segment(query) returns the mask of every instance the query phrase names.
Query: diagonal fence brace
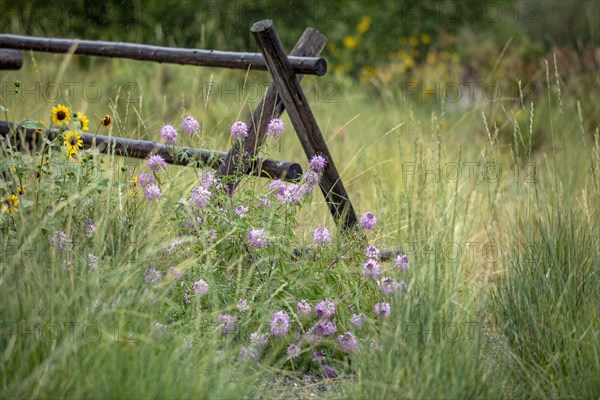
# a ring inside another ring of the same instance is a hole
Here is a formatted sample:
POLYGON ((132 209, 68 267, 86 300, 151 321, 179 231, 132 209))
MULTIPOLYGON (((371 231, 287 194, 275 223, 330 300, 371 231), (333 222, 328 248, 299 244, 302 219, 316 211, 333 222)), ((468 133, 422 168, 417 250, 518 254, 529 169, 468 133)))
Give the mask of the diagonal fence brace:
MULTIPOLYGON (((235 178, 226 185, 228 192, 233 195, 239 174, 247 174, 251 166, 250 160, 256 155, 257 150, 262 144, 266 134, 267 126, 271 118, 276 118, 280 117, 284 110, 284 106, 278 94, 275 83, 271 83, 263 99, 257 106, 247 122, 248 128, 248 135, 241 146, 239 142, 236 142, 228 153, 223 164, 219 167, 218 175, 225 176, 232 176, 235 178)), ((311 28, 307 28, 302 35, 292 50, 289 55, 297 57, 317 57, 325 47, 328 39, 321 33, 315 29, 311 28)), ((299 82, 303 81, 304 75, 296 75, 299 82)))
POLYGON ((324 155, 327 159, 327 165, 324 170, 320 186, 333 217, 336 223, 342 222, 343 230, 349 230, 355 226, 357 222, 356 215, 319 127, 285 52, 271 20, 263 20, 252 25, 251 30, 263 55, 269 71, 273 78, 282 101, 295 129, 306 155, 309 159, 318 154, 324 155))

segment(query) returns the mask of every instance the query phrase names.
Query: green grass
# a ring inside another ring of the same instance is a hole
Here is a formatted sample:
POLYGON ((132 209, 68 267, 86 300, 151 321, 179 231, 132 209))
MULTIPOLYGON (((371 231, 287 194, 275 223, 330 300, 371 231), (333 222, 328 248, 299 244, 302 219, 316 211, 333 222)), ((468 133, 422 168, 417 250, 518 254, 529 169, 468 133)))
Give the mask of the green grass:
MULTIPOLYGON (((17 213, 2 214, 0 236, 1 338, 0 391, 2 398, 167 397, 233 398, 252 397, 283 398, 317 395, 334 398, 598 398, 600 394, 600 284, 600 217, 600 149, 597 126, 589 130, 585 111, 579 118, 576 82, 558 91, 551 77, 539 102, 510 110, 509 104, 474 103, 463 109, 440 105, 372 100, 353 84, 339 84, 334 103, 310 100, 357 213, 373 210, 379 219, 375 230, 367 233, 367 242, 383 248, 403 249, 410 257, 410 271, 393 277, 407 281, 408 291, 391 299, 392 315, 382 321, 372 316, 373 303, 383 300, 374 283, 361 276, 365 242, 338 234, 319 192, 291 211, 251 209, 246 219, 235 218, 234 208, 241 204, 253 204, 267 188, 267 180, 248 178, 233 201, 214 195, 226 212, 213 209, 204 215, 210 226, 180 237, 184 243, 171 252, 165 249, 189 217, 190 207, 177 203, 197 184, 199 169, 170 166, 161 177, 162 200, 148 203, 141 192, 131 198, 131 177, 147 170, 145 162, 108 155, 91 157, 89 163, 71 164, 61 151, 47 153, 48 171, 38 184, 35 178, 40 154, 1 152, 2 200, 16 189, 19 175, 27 185, 17 213), (315 322, 294 312, 296 300, 306 298, 314 305, 326 296, 338 300, 338 332, 322 344, 338 376, 323 380, 310 355, 317 346, 303 346, 302 357, 292 362, 284 352, 294 337, 271 341, 259 364, 238 357, 252 331, 268 332, 272 312, 282 309, 289 313, 295 330, 305 333, 315 322), (352 328, 347 321, 355 310, 369 315, 366 327, 356 331, 362 351, 351 357, 336 350, 336 336, 352 328), (329 226, 334 240, 315 257, 293 258, 291 248, 312 246, 312 231, 317 226, 329 226), (247 230, 258 225, 266 228, 273 244, 262 253, 244 248, 247 230), (199 277, 209 282, 210 293, 186 306, 180 298, 199 277), (221 335, 215 320, 223 312, 238 316, 238 329, 234 335, 221 335), (73 241, 73 253, 62 253, 49 244, 55 230, 64 230, 73 241), (150 266, 161 272, 162 281, 150 286, 143 277, 150 266), (253 310, 248 315, 236 311, 237 299, 245 297, 253 310), (484 166, 500 167, 501 175, 486 178, 484 166), (204 239, 208 228, 217 230, 217 241, 204 239), (86 232, 88 218, 97 226, 92 236, 86 232), (90 268, 89 252, 97 257, 95 268, 90 268)), ((63 66, 48 62, 63 57, 27 54, 24 71, 2 73, 2 87, 18 79, 25 85, 52 82, 99 82, 103 88, 135 81, 135 102, 126 102, 126 93, 96 102, 74 99, 67 104, 91 117, 113 114, 113 135, 158 140, 160 127, 189 113, 199 118, 204 131, 192 140, 192 146, 227 150, 229 123, 248 114, 253 104, 200 96, 204 83, 262 82, 265 76, 131 62, 93 60, 87 69, 68 59, 63 66)), ((29 93, 23 103, 6 96, 9 120, 48 119, 52 102, 35 101, 29 93)), ((306 161, 286 117, 286 135, 268 152, 276 159, 306 161)), ((383 264, 387 274, 396 274, 390 264, 383 264)))

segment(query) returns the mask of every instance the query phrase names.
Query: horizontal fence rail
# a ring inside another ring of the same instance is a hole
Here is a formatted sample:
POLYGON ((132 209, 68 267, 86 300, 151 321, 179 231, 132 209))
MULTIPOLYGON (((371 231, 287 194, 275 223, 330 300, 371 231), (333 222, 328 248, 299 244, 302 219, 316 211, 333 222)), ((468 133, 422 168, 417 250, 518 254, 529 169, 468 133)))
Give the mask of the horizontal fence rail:
MULTIPOLYGON (((214 67, 221 67, 248 70, 246 69, 267 70, 266 63, 261 53, 230 52, 211 50, 175 48, 128 43, 67 39, 46 38, 7 34, 0 34, 0 52, 5 51, 1 48, 58 53, 67 53, 71 51, 75 54, 82 55, 121 58, 187 65, 214 67)), ((295 73, 322 76, 327 72, 327 64, 324 58, 289 56, 288 59, 293 68, 295 73)))
MULTIPOLYGON (((96 148, 103 153, 113 152, 118 155, 139 158, 145 158, 153 154, 159 154, 170 164, 187 166, 194 165, 198 162, 202 165, 215 169, 219 168, 224 162, 228 153, 201 149, 195 149, 187 147, 177 148, 178 153, 174 156, 165 145, 151 141, 127 139, 86 133, 82 133, 83 148, 91 148, 95 142, 96 148)), ((274 179, 282 179, 290 181, 299 179, 302 175, 302 168, 298 163, 257 158, 252 164, 252 168, 245 173, 252 175, 258 175, 274 179)), ((31 146, 41 146, 41 135, 31 128, 27 128, 5 121, 0 121, 0 136, 9 139, 13 145, 24 147, 21 141, 22 139, 31 146), (24 139, 20 134, 24 133, 24 139), (10 138, 14 132, 15 136, 10 138)), ((56 129, 47 130, 48 139, 52 140, 56 138, 59 133, 56 129)))
POLYGON ((0 70, 16 70, 21 69, 23 60, 21 52, 17 50, 13 49, 0 49, 0 70))

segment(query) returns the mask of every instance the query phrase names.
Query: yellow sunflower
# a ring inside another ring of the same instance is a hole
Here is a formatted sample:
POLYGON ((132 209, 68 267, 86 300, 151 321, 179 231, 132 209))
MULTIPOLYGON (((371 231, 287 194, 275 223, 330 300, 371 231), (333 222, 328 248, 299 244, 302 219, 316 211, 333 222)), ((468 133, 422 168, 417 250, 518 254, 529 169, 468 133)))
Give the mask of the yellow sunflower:
POLYGON ((80 123, 81 127, 81 131, 87 131, 88 129, 89 124, 89 120, 87 116, 81 112, 77 112, 75 115, 75 117, 80 123))
POLYGON ((106 129, 110 129, 109 128, 112 122, 111 116, 110 115, 106 115, 100 120, 100 124, 106 128, 106 129))
POLYGON ((14 194, 10 194, 6 199, 2 201, 1 207, 2 213, 13 213, 18 212, 18 206, 20 201, 18 197, 14 194))
POLYGON ((64 143, 67 147, 67 156, 72 159, 74 155, 77 155, 79 147, 81 149, 83 145, 81 136, 82 135, 75 131, 68 131, 65 136, 64 143))
POLYGON ((70 121, 70 111, 68 107, 59 104, 57 107, 53 107, 51 113, 51 117, 54 124, 59 125, 64 124, 68 125, 70 121))

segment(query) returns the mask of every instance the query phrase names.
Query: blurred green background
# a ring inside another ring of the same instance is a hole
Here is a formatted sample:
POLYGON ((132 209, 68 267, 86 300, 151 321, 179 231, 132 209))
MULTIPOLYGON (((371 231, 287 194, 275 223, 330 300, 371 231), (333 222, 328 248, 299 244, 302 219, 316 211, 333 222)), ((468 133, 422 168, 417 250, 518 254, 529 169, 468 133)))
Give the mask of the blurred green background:
POLYGON ((544 55, 553 47, 567 47, 581 54, 599 44, 598 25, 594 19, 600 12, 598 2, 581 0, 569 1, 530 1, 496 0, 468 1, 390 0, 356 1, 331 0, 323 1, 297 0, 275 0, 267 1, 245 0, 230 1, 218 0, 201 1, 191 0, 155 1, 129 0, 25 1, 1 0, 0 24, 4 32, 56 37, 127 41, 159 45, 239 51, 257 51, 249 30, 253 22, 268 18, 273 19, 284 44, 291 47, 306 26, 314 27, 325 33, 330 40, 327 56, 334 70, 348 72, 356 76, 387 64, 399 56, 406 59, 409 69, 432 60, 433 50, 447 52, 467 67, 479 68, 494 59, 487 56, 493 46, 501 48, 510 36, 527 59, 532 60, 544 55), (464 42, 465 37, 477 43, 464 42))

